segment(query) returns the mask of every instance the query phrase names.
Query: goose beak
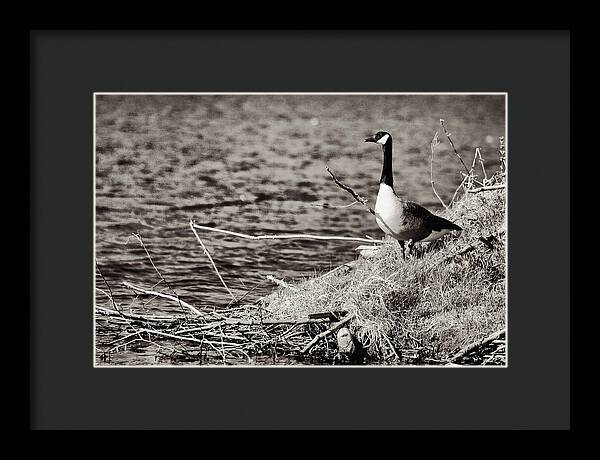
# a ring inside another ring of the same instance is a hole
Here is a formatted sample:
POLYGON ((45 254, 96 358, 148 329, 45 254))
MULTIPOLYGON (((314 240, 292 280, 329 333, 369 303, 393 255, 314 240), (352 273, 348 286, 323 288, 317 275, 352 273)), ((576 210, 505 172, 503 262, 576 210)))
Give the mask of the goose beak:
POLYGON ((376 141, 373 136, 369 137, 368 137, 364 139, 364 142, 376 142, 376 141))

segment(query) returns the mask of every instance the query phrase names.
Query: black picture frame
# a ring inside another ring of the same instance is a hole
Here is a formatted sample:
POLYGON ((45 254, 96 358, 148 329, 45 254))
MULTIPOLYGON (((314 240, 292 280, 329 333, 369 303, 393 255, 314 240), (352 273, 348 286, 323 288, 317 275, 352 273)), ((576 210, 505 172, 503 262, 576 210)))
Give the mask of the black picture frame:
POLYGON ((30 383, 30 429, 570 429, 570 180, 570 33, 566 31, 354 31, 30 31, 30 39, 30 383), (505 369, 356 368, 130 369, 92 368, 93 236, 93 92, 139 92, 254 91, 397 92, 508 92, 508 135, 510 148, 508 291, 509 366, 505 369), (388 56, 386 68, 368 63, 379 56, 388 56), (548 197, 547 184, 552 184, 552 196, 548 197))

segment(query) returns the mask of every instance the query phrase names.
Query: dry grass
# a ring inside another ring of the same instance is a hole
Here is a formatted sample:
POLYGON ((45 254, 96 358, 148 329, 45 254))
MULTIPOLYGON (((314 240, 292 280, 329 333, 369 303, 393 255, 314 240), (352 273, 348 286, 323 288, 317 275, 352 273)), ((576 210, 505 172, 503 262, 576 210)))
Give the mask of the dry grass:
POLYGON ((403 261, 399 245, 395 243, 383 246, 370 257, 360 257, 351 270, 338 270, 330 274, 312 277, 294 285, 295 290, 281 288, 263 300, 274 317, 301 319, 309 314, 326 311, 345 310, 356 316, 349 326, 351 331, 363 345, 368 357, 378 361, 413 363, 446 361, 461 348, 505 327, 505 301, 506 283, 505 262, 506 236, 505 213, 505 189, 484 191, 476 194, 468 193, 443 215, 464 228, 459 236, 448 236, 438 242, 418 245, 408 259, 403 261))

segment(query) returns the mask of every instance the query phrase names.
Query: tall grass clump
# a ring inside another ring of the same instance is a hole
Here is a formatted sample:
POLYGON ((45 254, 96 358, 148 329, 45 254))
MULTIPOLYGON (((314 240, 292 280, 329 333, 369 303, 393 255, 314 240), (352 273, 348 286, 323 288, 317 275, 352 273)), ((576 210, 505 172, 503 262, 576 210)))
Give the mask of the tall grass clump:
POLYGON ((367 256, 360 256, 353 266, 346 270, 339 269, 325 275, 312 277, 294 285, 294 289, 280 288, 264 300, 273 317, 300 318, 312 313, 327 311, 344 311, 355 317, 347 326, 361 345, 367 359, 393 363, 446 363, 461 349, 505 327, 506 261, 505 191, 502 186, 505 175, 501 173, 488 180, 483 189, 465 189, 465 194, 442 213, 446 218, 459 224, 464 230, 458 235, 450 236, 432 243, 417 244, 409 258, 403 260, 400 246, 395 243, 384 245, 367 256))

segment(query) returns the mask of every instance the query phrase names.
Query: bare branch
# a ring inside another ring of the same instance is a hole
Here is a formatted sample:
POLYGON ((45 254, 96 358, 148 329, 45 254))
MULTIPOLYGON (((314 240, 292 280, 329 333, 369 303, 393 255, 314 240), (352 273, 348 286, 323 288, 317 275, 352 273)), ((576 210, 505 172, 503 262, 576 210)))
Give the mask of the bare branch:
POLYGON ((479 192, 492 190, 503 189, 505 188, 505 184, 496 184, 498 185, 486 186, 481 187, 474 189, 468 189, 467 192, 470 193, 479 193, 479 192))
POLYGON ((131 233, 138 241, 145 252, 152 266, 160 278, 161 281, 164 282, 167 287, 177 299, 179 303, 180 308, 185 315, 185 310, 181 302, 178 295, 163 276, 158 269, 154 263, 144 243, 140 234, 138 233, 131 233))
POLYGON ((452 198, 450 202, 450 206, 452 206, 455 200, 457 195, 461 188, 465 188, 466 191, 465 182, 469 176, 464 175, 463 179, 455 191, 452 198))
POLYGON ((229 293, 233 299, 233 301, 236 301, 236 298, 223 279, 220 274, 210 254, 195 230, 195 225, 191 219, 190 221, 190 226, 193 232, 204 251, 205 254, 208 258, 215 271, 221 282, 225 288, 229 293))
POLYGON ((319 207, 327 209, 345 209, 355 205, 356 204, 361 202, 355 201, 347 205, 331 205, 327 203, 310 204, 309 206, 314 207, 319 207))
POLYGON ((375 211, 367 205, 367 200, 354 191, 352 188, 344 184, 340 181, 337 178, 327 165, 326 170, 331 176, 334 181, 338 186, 352 195, 356 202, 358 202, 367 207, 370 212, 375 216, 375 211))
POLYGON ((488 179, 484 165, 484 161, 481 155, 481 153, 480 148, 476 148, 476 156, 479 160, 484 176, 484 183, 486 183, 488 179))
POLYGON ((468 175, 469 174, 470 174, 469 170, 465 164, 462 158, 455 147, 455 146, 451 138, 451 135, 447 130, 444 123, 444 119, 440 119, 440 124, 446 136, 452 147, 455 154, 459 159, 464 168, 468 175))
POLYGON ((108 296, 112 303, 113 307, 116 312, 121 313, 121 310, 118 308, 116 303, 111 289, 110 286, 100 270, 100 268, 97 260, 96 258, 95 262, 98 273, 101 277, 109 292, 109 294, 104 294, 108 296))
POLYGON ((499 146, 499 151, 501 163, 501 172, 504 173, 506 169, 506 157, 505 140, 504 136, 500 136, 499 138, 500 148, 499 146))
POLYGON ((128 319, 141 321, 146 322, 156 322, 160 323, 177 319, 174 317, 151 316, 145 315, 137 315, 129 313, 116 312, 109 309, 98 306, 95 307, 101 315, 112 317, 120 317, 128 319))
POLYGON ((363 238, 332 236, 328 236, 305 234, 291 234, 269 235, 250 235, 216 228, 199 225, 191 221, 192 228, 214 232, 230 235, 246 239, 259 240, 291 239, 310 240, 318 240, 329 241, 327 240, 340 241, 364 242, 373 243, 386 243, 383 241, 363 238))
POLYGON ((356 201, 364 205, 368 210, 372 214, 377 218, 379 223, 384 226, 388 229, 389 233, 394 233, 382 217, 370 207, 366 204, 367 200, 354 191, 353 189, 340 181, 337 178, 331 170, 326 165, 326 169, 333 179, 338 186, 352 195, 356 201))
POLYGON ((148 334, 152 334, 178 340, 184 340, 202 344, 203 343, 221 345, 222 347, 225 345, 236 347, 238 347, 238 344, 230 343, 225 342, 222 340, 218 342, 212 342, 207 340, 184 336, 180 336, 156 330, 146 329, 141 329, 137 332, 145 332, 148 334))
POLYGON ((433 162, 435 149, 439 144, 438 135, 437 130, 430 144, 431 153, 430 166, 430 180, 433 191, 435 195, 444 207, 446 210, 448 207, 444 202, 437 192, 434 185, 433 174, 433 162))
POLYGON ((347 323, 353 318, 353 314, 349 314, 341 320, 330 327, 330 328, 314 337, 301 351, 303 354, 307 353, 311 349, 322 339, 328 336, 347 323))
POLYGON ((147 295, 151 295, 163 298, 177 302, 182 306, 186 307, 196 315, 201 316, 204 314, 188 303, 183 301, 178 297, 151 290, 147 290, 143 288, 134 285, 128 282, 123 282, 122 284, 127 287, 135 291, 143 293, 147 295))
POLYGON ((226 319, 226 324, 235 325, 294 325, 315 324, 328 323, 332 321, 328 318, 313 319, 293 320, 248 320, 231 318, 226 319))
POLYGON ((487 337, 476 342, 472 343, 468 345, 462 349, 460 351, 450 358, 449 362, 453 363, 481 346, 491 342, 506 334, 506 329, 502 329, 496 332, 495 332, 487 337))

